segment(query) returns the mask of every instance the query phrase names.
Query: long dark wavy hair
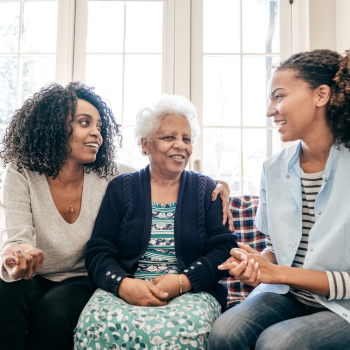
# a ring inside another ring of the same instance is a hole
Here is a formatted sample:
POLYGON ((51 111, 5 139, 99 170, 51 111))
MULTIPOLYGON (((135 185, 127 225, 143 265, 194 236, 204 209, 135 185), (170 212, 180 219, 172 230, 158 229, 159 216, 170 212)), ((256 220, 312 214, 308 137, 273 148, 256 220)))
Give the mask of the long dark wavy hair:
POLYGON ((23 168, 51 176, 55 178, 65 164, 68 155, 71 150, 67 145, 74 130, 70 123, 74 120, 78 99, 82 99, 92 104, 99 112, 102 122, 101 134, 104 139, 94 162, 86 165, 87 172, 95 172, 99 177, 104 178, 110 174, 116 174, 117 168, 114 162, 117 150, 113 140, 118 138, 119 147, 121 145, 120 126, 116 121, 111 110, 99 95, 95 93, 93 88, 78 82, 73 82, 64 87, 53 83, 45 87, 28 99, 20 109, 16 110, 3 138, 0 156, 4 161, 5 165, 11 162, 16 162, 19 172, 23 168), (67 117, 69 120, 70 131, 67 133, 67 117))
POLYGON ((325 50, 315 50, 308 52, 303 52, 293 55, 278 65, 275 72, 287 69, 294 69, 296 79, 301 79, 308 83, 311 89, 315 89, 322 85, 328 85, 331 89, 331 95, 328 107, 327 118, 329 124, 331 128, 335 145, 344 144, 346 148, 350 148, 350 62, 349 51, 346 51, 345 57, 334 51, 325 50))

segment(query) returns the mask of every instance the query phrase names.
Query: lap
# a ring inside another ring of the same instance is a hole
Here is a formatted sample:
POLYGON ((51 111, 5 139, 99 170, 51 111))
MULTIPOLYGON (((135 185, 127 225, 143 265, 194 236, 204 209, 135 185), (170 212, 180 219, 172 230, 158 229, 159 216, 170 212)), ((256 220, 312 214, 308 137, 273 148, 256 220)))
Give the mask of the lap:
POLYGON ((75 331, 75 349, 81 349, 87 347, 98 348, 97 343, 101 344, 101 348, 110 346, 116 349, 124 347, 128 348, 140 343, 141 348, 148 349, 155 347, 161 348, 172 345, 175 349, 185 346, 191 349, 205 349, 206 341, 212 325, 221 312, 221 307, 214 297, 207 293, 187 293, 172 300, 165 306, 159 307, 142 307, 129 305, 123 300, 103 290, 97 290, 84 309, 75 331))
POLYGON ((271 350, 278 349, 292 350, 297 349, 309 349, 326 350, 330 349, 345 350, 349 349, 350 339, 350 324, 338 315, 328 310, 324 310, 313 314, 295 318, 278 323, 266 329, 259 337, 256 346, 256 350, 260 350, 267 349, 271 350))

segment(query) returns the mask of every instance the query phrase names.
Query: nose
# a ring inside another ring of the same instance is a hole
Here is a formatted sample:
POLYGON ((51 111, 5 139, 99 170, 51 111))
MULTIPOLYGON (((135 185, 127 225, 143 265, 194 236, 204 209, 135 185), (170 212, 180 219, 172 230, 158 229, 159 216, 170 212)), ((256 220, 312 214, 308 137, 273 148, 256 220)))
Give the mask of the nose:
POLYGON ((101 135, 100 127, 96 126, 95 126, 91 128, 91 136, 100 137, 101 135))
POLYGON ((175 148, 179 150, 184 150, 185 148, 185 144, 182 139, 180 140, 181 139, 177 140, 174 144, 174 148, 175 148))
POLYGON ((278 110, 273 106, 271 105, 273 104, 270 104, 267 110, 266 115, 268 118, 273 117, 277 114, 278 114, 278 110))

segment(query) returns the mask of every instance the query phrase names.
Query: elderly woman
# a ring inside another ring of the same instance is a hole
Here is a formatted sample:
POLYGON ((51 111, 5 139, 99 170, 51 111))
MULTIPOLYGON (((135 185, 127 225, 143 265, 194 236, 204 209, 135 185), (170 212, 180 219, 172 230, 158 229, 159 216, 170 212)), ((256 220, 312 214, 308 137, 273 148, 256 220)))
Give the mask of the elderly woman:
POLYGON ((173 348, 204 349, 212 324, 226 306, 227 290, 217 282, 226 274, 217 269, 217 265, 228 258, 232 247, 237 247, 236 236, 230 232, 229 228, 221 223, 222 200, 211 201, 211 194, 215 187, 214 181, 208 177, 185 170, 192 152, 192 148, 199 131, 195 107, 184 97, 163 95, 159 101, 141 110, 136 119, 135 135, 143 154, 149 157, 150 165, 140 171, 119 176, 109 184, 96 221, 92 237, 88 244, 86 263, 89 275, 99 289, 95 293, 83 311, 75 331, 75 349, 102 349, 107 347, 111 349, 159 349, 173 348))

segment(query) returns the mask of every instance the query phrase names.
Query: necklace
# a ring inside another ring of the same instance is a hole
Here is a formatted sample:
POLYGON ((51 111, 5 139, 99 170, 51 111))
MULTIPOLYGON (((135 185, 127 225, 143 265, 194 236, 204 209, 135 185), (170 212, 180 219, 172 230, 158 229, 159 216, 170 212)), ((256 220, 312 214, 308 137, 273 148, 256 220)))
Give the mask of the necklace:
POLYGON ((85 176, 83 176, 80 182, 74 198, 72 204, 70 204, 57 185, 56 186, 54 179, 53 182, 55 186, 66 201, 69 205, 70 207, 69 212, 72 213, 73 213, 74 209, 73 211, 73 205, 76 199, 76 197, 80 188, 82 181, 84 177, 85 176))

